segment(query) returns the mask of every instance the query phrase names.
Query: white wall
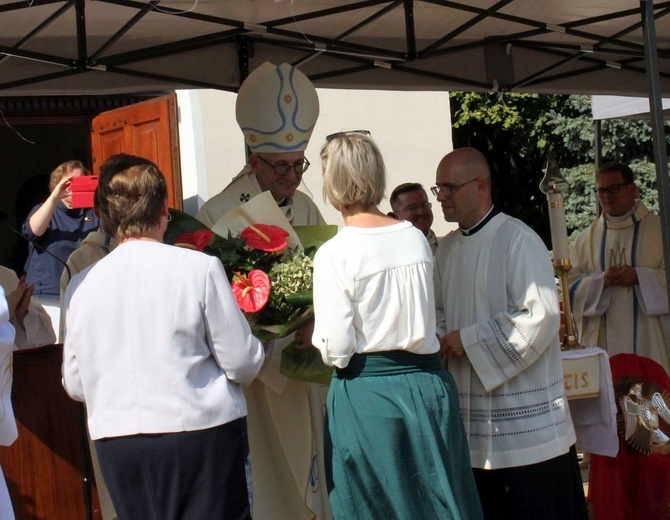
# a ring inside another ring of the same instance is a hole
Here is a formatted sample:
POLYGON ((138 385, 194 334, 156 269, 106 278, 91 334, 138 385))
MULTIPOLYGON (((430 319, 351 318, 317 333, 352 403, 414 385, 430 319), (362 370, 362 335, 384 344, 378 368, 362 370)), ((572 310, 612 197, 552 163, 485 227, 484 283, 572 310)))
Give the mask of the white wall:
MULTIPOLYGON (((334 209, 323 202, 321 169, 319 151, 326 135, 339 131, 362 129, 369 130, 380 148, 387 167, 387 197, 396 185, 405 182, 419 182, 427 188, 434 184, 436 167, 442 156, 453 150, 448 92, 361 91, 328 89, 318 89, 321 111, 306 154, 312 166, 305 175, 300 189, 311 196, 328 222, 341 225, 341 217, 334 209)), ((235 94, 209 90, 194 91, 177 91, 180 113, 180 142, 182 161, 183 190, 186 210, 192 214, 209 198, 223 189, 245 164, 243 136, 236 123, 234 114, 235 94)), ((439 237, 454 227, 445 222, 433 196, 429 192, 429 198, 433 203, 434 221, 433 228, 439 237)), ((382 212, 391 211, 387 199, 381 205, 382 212)))

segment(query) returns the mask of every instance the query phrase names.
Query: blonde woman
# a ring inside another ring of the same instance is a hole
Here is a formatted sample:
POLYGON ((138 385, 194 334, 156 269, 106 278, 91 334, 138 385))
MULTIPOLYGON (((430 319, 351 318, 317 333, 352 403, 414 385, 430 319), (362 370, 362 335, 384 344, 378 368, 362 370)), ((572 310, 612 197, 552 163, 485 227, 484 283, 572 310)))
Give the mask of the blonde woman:
POLYGON ((338 235, 320 248, 315 258, 314 281, 315 330, 312 339, 326 363, 336 367, 328 396, 326 434, 326 470, 332 512, 335 519, 428 518, 478 520, 482 514, 470 464, 467 442, 460 417, 457 389, 452 378, 442 367, 436 335, 431 250, 420 230, 383 214, 378 208, 385 191, 385 164, 372 138, 357 131, 331 136, 322 149, 325 197, 342 215, 345 225, 338 235))

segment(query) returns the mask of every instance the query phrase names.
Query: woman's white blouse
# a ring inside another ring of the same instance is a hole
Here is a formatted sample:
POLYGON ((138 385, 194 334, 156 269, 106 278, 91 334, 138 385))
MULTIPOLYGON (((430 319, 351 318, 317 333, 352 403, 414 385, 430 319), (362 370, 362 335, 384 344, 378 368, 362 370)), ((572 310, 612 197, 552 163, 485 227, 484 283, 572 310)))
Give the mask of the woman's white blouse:
POLYGON ((432 273, 432 254, 428 243, 422 233, 406 221, 390 226, 373 228, 345 227, 317 251, 314 269, 314 290, 315 324, 313 343, 320 350, 325 363, 341 368, 346 367, 352 354, 398 350, 404 350, 420 354, 436 353, 440 349, 435 332, 435 309, 432 273))
POLYGON ((63 367, 63 384, 70 397, 86 402, 90 432, 93 439, 145 433, 192 431, 217 426, 245 416, 247 411, 241 385, 250 383, 261 368, 264 357, 262 346, 254 336, 236 303, 219 259, 198 252, 149 241, 131 241, 120 245, 106 257, 73 278, 66 291, 65 306, 67 312, 63 367))

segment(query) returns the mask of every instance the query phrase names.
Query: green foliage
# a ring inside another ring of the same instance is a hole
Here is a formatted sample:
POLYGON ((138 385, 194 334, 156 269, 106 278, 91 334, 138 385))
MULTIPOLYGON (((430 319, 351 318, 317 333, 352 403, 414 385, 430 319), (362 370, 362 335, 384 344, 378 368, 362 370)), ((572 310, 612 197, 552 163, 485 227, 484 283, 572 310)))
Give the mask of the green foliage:
POLYGON ((558 149, 559 140, 548 123, 550 113, 573 113, 575 109, 568 104, 569 96, 551 96, 531 94, 491 93, 469 93, 451 93, 452 118, 454 147, 471 146, 483 152, 491 164, 494 203, 504 211, 524 221, 532 227, 547 241, 549 236, 549 225, 546 213, 546 198, 538 188, 548 157, 553 149, 558 149))
MULTIPOLYGON (((595 161, 594 128, 591 111, 590 96, 571 96, 566 103, 571 107, 571 111, 561 111, 551 110, 547 115, 547 122, 554 135, 560 136, 562 146, 566 152, 560 164, 565 167, 572 167, 595 161)), ((651 128, 647 121, 619 119, 601 121, 602 136, 602 155, 608 161, 632 162, 637 159, 653 160, 653 142, 651 128)), ((670 136, 666 130, 666 140, 670 144, 670 136)))
MULTIPOLYGON (((494 203, 504 211, 527 222, 551 248, 546 196, 538 189, 550 156, 556 159, 570 185, 570 191, 566 200, 566 216, 569 230, 581 230, 595 218, 597 205, 593 192, 595 149, 590 97, 586 96, 540 95, 532 94, 455 92, 450 95, 451 103, 454 147, 472 146, 483 152, 491 164, 494 203)), ((656 207, 653 166, 648 161, 652 160, 653 148, 650 125, 644 121, 622 120, 604 120, 602 124, 603 157, 605 161, 616 160, 630 164, 636 173, 644 200, 651 207, 656 207)))
POLYGON ((273 264, 280 259, 280 255, 274 253, 262 251, 258 249, 249 248, 245 239, 238 236, 233 236, 229 231, 227 239, 214 234, 204 252, 219 258, 225 267, 230 281, 237 272, 247 273, 253 269, 259 269, 267 273, 273 264))

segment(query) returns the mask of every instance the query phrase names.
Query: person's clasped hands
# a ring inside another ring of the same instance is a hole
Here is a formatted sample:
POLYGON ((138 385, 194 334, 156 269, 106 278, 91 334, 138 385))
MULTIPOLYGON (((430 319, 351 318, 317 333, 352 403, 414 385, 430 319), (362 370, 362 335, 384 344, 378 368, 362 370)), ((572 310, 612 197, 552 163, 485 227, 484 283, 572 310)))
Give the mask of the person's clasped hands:
POLYGON ((611 267, 604 273, 604 286, 609 287, 615 285, 625 287, 635 286, 638 282, 637 272, 634 267, 627 265, 618 266, 611 267))

